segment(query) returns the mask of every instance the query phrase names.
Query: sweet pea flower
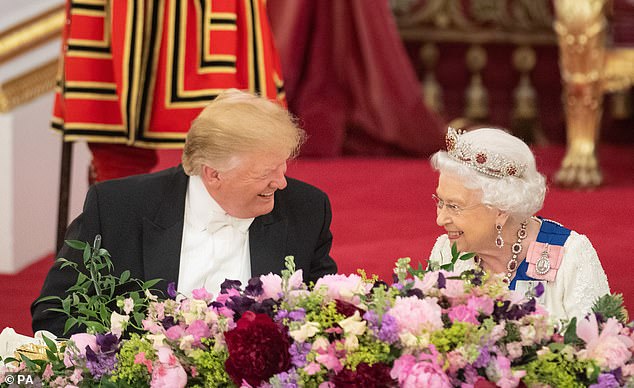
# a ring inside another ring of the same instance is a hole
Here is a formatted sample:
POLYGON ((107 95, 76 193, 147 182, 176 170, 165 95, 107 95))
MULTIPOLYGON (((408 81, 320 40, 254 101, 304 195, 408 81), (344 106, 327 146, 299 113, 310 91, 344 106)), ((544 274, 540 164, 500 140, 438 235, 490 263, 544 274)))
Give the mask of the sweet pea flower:
POLYGON ((356 336, 361 335, 366 331, 366 326, 367 322, 362 320, 359 311, 355 311, 353 315, 337 323, 343 330, 345 335, 352 335, 356 336))
POLYGON ((185 331, 183 327, 179 325, 175 325, 166 330, 165 333, 165 337, 171 340, 177 340, 183 336, 185 331))
POLYGON ((47 363, 44 371, 42 375, 42 379, 46 381, 49 381, 54 374, 51 363, 47 363))
POLYGON ((122 315, 112 311, 111 320, 111 325, 110 329, 111 333, 117 336, 117 337, 121 337, 123 330, 125 330, 130 318, 128 315, 122 315))
POLYGON ((510 358, 513 360, 518 358, 522 356, 522 351, 523 351, 521 342, 511 342, 506 344, 506 349, 510 358))
POLYGON ((213 294, 209 293, 203 286, 202 288, 194 289, 192 292, 192 298, 205 301, 206 302, 213 300, 213 294))
POLYGON ((187 375, 181 364, 169 365, 165 365, 161 363, 156 367, 155 367, 152 373, 152 379, 150 385, 153 388, 185 388, 187 381, 187 375))
POLYGON ((590 314, 587 318, 578 321, 576 330, 577 336, 583 340, 586 344, 586 348, 580 351, 578 355, 580 359, 594 359, 602 369, 612 370, 623 366, 632 356, 632 352, 629 350, 634 344, 631 338, 620 334, 622 326, 615 318, 609 318, 603 327, 600 333, 598 323, 594 314, 590 314))
POLYGON ((420 289, 423 293, 427 294, 431 290, 435 288, 438 280, 438 276, 439 272, 438 271, 426 272, 421 280, 420 278, 414 278, 414 288, 420 289))
POLYGON ((365 294, 370 291, 372 285, 365 283, 359 275, 353 274, 348 275, 337 274, 333 275, 327 275, 317 280, 314 289, 325 289, 326 293, 325 298, 325 303, 337 299, 357 305, 360 303, 359 294, 365 294))
POLYGON ((202 338, 210 337, 210 330, 208 326, 204 320, 196 320, 190 325, 186 328, 186 333, 193 336, 193 344, 196 346, 200 345, 202 338))
POLYGON ((495 382, 498 387, 505 388, 513 388, 518 386, 521 378, 526 375, 526 371, 521 370, 515 371, 511 369, 511 362, 507 357, 497 355, 499 356, 493 358, 491 363, 487 366, 486 370, 487 376, 490 380, 495 382))
POLYGON ((84 359, 86 355, 86 349, 87 347, 96 352, 98 351, 98 346, 96 340, 96 336, 91 334, 83 333, 79 333, 71 336, 69 340, 75 345, 76 349, 68 345, 64 354, 64 365, 69 368, 76 365, 74 361, 79 357, 84 359))
POLYGON ((276 300, 277 300, 283 295, 282 290, 282 277, 276 274, 268 273, 270 274, 260 276, 260 280, 262 283, 263 294, 259 296, 261 300, 270 298, 276 300))
POLYGON ((312 348, 314 350, 321 353, 326 352, 330 344, 327 338, 323 337, 324 336, 319 336, 313 341, 312 348))
POLYGON ((479 321, 477 319, 478 311, 466 305, 461 304, 450 308, 449 307, 448 314, 449 317, 452 322, 461 322, 470 323, 474 325, 479 325, 479 321))
POLYGON ((494 302, 490 297, 486 296, 470 296, 466 303, 468 307, 488 316, 492 314, 494 309, 494 302))
POLYGON ((312 337, 320 331, 320 327, 319 323, 315 322, 307 322, 301 325, 299 329, 289 331, 289 335, 297 342, 306 342, 307 339, 312 337))
POLYGON ((315 362, 311 362, 302 369, 309 375, 313 375, 317 373, 321 370, 321 366, 317 363, 315 362))

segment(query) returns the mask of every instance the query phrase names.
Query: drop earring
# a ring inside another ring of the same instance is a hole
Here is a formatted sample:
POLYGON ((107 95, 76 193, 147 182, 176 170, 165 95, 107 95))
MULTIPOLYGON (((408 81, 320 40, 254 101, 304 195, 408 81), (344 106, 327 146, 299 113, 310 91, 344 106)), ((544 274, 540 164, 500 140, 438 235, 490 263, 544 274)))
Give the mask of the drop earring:
POLYGON ((495 227, 497 231, 497 236, 495 240, 495 244, 500 250, 504 245, 504 241, 501 233, 502 231, 502 225, 498 224, 497 223, 495 227))

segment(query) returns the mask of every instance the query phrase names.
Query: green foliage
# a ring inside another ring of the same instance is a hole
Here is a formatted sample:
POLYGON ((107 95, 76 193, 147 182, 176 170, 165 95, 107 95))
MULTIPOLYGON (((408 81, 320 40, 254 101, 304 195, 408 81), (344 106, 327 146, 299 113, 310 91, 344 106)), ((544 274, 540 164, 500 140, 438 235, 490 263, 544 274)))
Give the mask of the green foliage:
POLYGON ((228 357, 228 353, 225 349, 216 351, 211 346, 209 350, 197 349, 191 352, 190 356, 197 371, 199 378, 204 387, 233 387, 234 385, 231 379, 225 370, 225 362, 228 357))
POLYGON ((151 379, 151 375, 144 364, 137 364, 134 362, 137 355, 142 352, 145 354, 145 358, 149 360, 156 360, 156 354, 151 342, 141 337, 137 334, 132 334, 130 339, 124 342, 117 356, 117 367, 110 378, 112 382, 129 384, 131 386, 149 386, 151 379))
POLYGON ((550 352, 541 355, 535 360, 527 364, 524 369, 528 372, 522 381, 528 386, 533 385, 559 387, 584 387, 596 382, 599 372, 598 366, 590 360, 580 360, 575 358, 571 348, 558 344, 552 344, 550 352))
POLYGON ((61 307, 48 309, 63 313, 68 317, 63 331, 67 333, 76 326, 85 327, 88 333, 105 333, 110 331, 111 317, 115 307, 123 308, 124 300, 129 298, 133 302, 133 306, 128 325, 140 330, 147 306, 146 292, 152 289, 160 280, 142 281, 138 279, 131 279, 129 270, 123 271, 120 276, 111 275, 114 269, 109 252, 101 247, 101 236, 97 235, 92 246, 84 242, 72 240, 65 241, 67 245, 83 252, 83 260, 80 264, 62 257, 57 260, 61 268, 69 268, 77 272, 77 282, 67 290, 67 296, 63 298, 56 296, 49 296, 39 299, 38 302, 49 301, 58 301, 61 307))
POLYGON ((422 266, 419 265, 419 268, 416 270, 410 270, 410 273, 414 276, 421 277, 426 272, 430 271, 445 270, 450 272, 454 271, 455 265, 458 261, 466 261, 471 259, 475 257, 475 253, 460 253, 457 248, 456 243, 451 244, 451 258, 450 262, 442 265, 438 263, 434 262, 430 262, 426 270, 422 270, 422 266))
POLYGON ((443 352, 448 352, 458 347, 463 345, 471 332, 476 329, 472 324, 460 322, 455 322, 451 327, 440 330, 434 331, 431 336, 430 342, 435 345, 438 351, 443 352))
POLYGON ((625 307, 622 294, 606 294, 595 301, 592 308, 593 312, 601 315, 606 319, 611 317, 616 319, 626 325, 628 321, 628 313, 625 307))

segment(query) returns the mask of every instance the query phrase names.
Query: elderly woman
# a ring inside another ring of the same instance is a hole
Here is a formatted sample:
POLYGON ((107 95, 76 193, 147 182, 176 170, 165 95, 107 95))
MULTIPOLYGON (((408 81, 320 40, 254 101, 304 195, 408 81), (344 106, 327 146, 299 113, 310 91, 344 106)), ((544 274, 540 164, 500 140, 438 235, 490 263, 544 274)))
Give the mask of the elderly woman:
POLYGON ((438 186, 433 198, 437 207, 437 223, 446 230, 446 234, 440 236, 432 250, 430 261, 442 264, 451 261, 451 245, 455 243, 459 251, 476 253, 474 259, 456 262, 455 271, 463 271, 478 265, 488 273, 504 274, 511 290, 525 291, 543 282, 545 291, 540 300, 555 319, 568 319, 585 315, 597 298, 609 292, 608 282, 595 250, 586 236, 577 233, 556 222, 533 216, 541 209, 546 191, 545 178, 537 171, 534 157, 528 146, 521 140, 499 129, 483 128, 464 133, 449 128, 446 138, 447 151, 439 151, 431 157, 432 166, 439 172, 438 186))

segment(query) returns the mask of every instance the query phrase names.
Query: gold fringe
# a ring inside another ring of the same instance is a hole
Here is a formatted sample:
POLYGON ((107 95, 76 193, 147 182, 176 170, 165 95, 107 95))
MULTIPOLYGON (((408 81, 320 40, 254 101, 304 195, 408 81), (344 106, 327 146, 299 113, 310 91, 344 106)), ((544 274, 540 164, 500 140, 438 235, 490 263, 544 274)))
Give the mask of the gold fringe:
POLYGON ((0 113, 8 112, 17 106, 28 102, 46 93, 51 91, 55 88, 58 60, 55 59, 24 74, 0 84, 0 113))
POLYGON ((0 33, 0 63, 7 61, 38 45, 56 38, 61 37, 62 28, 66 18, 65 14, 64 5, 54 8, 19 24, 7 30, 0 33))

